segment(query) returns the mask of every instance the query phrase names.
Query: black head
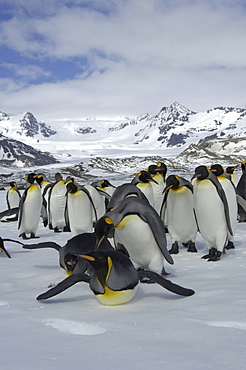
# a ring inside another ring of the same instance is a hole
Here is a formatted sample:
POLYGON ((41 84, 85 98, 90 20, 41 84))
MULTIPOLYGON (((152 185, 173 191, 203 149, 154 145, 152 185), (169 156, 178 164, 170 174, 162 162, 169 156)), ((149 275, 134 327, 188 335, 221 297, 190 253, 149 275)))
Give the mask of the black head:
POLYGON ((78 189, 78 187, 76 183, 71 181, 66 184, 67 192, 68 193, 76 193, 78 189))
POLYGON ((37 174, 35 173, 31 173, 26 176, 26 181, 31 184, 33 184, 35 181, 37 177, 37 174))
POLYGON ((206 179, 209 175, 210 171, 208 167, 203 165, 200 166, 199 166, 195 169, 195 173, 193 177, 192 176, 192 180, 193 178, 197 178, 198 180, 202 180, 206 179))
POLYGON ((224 167, 223 169, 222 165, 218 164, 215 164, 211 166, 210 170, 217 176, 221 176, 224 172, 224 167))
POLYGON ((180 180, 178 176, 176 175, 171 175, 167 177, 166 181, 166 185, 165 190, 169 189, 171 188, 176 189, 178 188, 180 184, 180 180))
MULTIPOLYGON (((75 255, 70 253, 67 253, 64 258, 64 262, 66 267, 66 270, 68 274, 72 274, 74 269, 76 266, 78 262, 78 256, 75 255)), ((61 267, 63 267, 62 265, 61 267)))

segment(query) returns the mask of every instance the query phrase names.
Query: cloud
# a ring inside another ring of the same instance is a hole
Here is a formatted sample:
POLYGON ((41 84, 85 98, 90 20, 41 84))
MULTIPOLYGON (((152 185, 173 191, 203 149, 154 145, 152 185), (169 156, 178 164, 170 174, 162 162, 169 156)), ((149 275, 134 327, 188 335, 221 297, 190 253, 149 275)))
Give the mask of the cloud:
MULTIPOLYGON (((0 46, 13 50, 23 58, 18 74, 27 82, 22 89, 17 84, 18 90, 11 95, 2 93, 2 103, 8 109, 26 108, 30 110, 34 107, 40 112, 46 112, 47 116, 64 115, 141 114, 147 111, 152 113, 175 100, 193 110, 203 110, 217 105, 244 106, 245 102, 243 91, 246 69, 246 56, 244 50, 246 35, 245 10, 243 1, 219 1, 160 0, 78 1, 52 0, 40 3, 27 0, 11 2, 8 8, 8 16, 0 25, 0 46), (60 67, 59 73, 55 69, 59 62, 64 68, 64 78, 60 67), (42 81, 38 85, 35 79, 42 77, 42 81), (38 98, 43 94, 49 98, 38 98), (35 86, 28 84, 35 81, 35 86), (65 72, 69 67, 70 73, 65 72), (71 71, 74 66, 74 75, 71 71)), ((9 91, 15 86, 17 69, 13 68, 14 75, 8 81, 12 87, 9 91)))

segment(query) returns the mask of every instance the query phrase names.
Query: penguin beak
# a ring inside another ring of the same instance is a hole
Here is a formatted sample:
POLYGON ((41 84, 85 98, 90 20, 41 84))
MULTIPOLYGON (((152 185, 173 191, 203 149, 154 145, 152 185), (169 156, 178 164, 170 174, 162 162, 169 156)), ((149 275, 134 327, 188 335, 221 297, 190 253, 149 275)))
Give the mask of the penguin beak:
POLYGON ((104 239, 105 239, 106 235, 103 235, 98 241, 97 239, 96 245, 97 250, 104 239))
POLYGON ((151 181, 159 185, 159 183, 155 180, 153 178, 148 180, 151 181))
POLYGON ((88 255, 78 254, 78 256, 84 258, 89 261, 95 261, 95 258, 91 256, 88 255))
POLYGON ((170 185, 166 187, 165 188, 162 193, 166 193, 165 192, 173 187, 173 184, 170 185))

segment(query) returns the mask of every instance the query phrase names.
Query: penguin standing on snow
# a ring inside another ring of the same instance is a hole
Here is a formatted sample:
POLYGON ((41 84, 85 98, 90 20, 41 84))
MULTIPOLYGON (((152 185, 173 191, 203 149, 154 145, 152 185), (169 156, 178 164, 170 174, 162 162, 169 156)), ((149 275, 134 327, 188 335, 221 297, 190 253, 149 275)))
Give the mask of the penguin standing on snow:
POLYGON ((175 284, 154 272, 150 271, 138 271, 136 270, 128 257, 121 253, 113 250, 107 251, 96 251, 85 254, 79 254, 79 257, 87 260, 92 267, 89 275, 81 273, 70 276, 58 284, 58 285, 37 297, 37 300, 44 300, 54 296, 62 292, 78 282, 85 282, 89 283, 90 288, 101 304, 105 305, 120 305, 128 302, 135 296, 140 278, 146 277, 152 279, 161 286, 174 293, 184 296, 192 296, 195 292, 191 289, 187 289, 175 284))
POLYGON ((9 188, 6 195, 6 200, 8 209, 16 208, 19 207, 20 199, 21 199, 21 195, 18 189, 17 188, 17 183, 13 181, 8 184, 10 186, 10 190, 9 188))
POLYGON ((30 234, 30 238, 35 238, 38 225, 40 217, 42 201, 42 197, 40 187, 34 183, 38 174, 33 173, 27 174, 26 180, 29 185, 25 190, 22 196, 20 201, 19 212, 19 219, 18 228, 20 232, 19 236, 24 239, 28 238, 26 234, 30 234))
POLYGON ((96 223, 95 230, 98 240, 98 245, 109 233, 113 229, 115 229, 114 237, 114 241, 116 248, 123 245, 127 251, 136 269, 147 269, 160 274, 165 273, 164 264, 164 257, 168 263, 173 264, 173 260, 167 249, 165 230, 164 225, 160 217, 152 206, 148 205, 146 201, 134 196, 126 198, 121 202, 112 211, 108 212, 96 223))
POLYGON ((154 204, 154 192, 152 187, 151 182, 153 182, 157 185, 159 185, 157 181, 154 179, 153 179, 151 175, 148 171, 142 170, 132 179, 131 183, 135 185, 144 193, 148 200, 151 206, 155 205, 154 204))
POLYGON ((151 173, 152 179, 153 180, 157 181, 156 182, 152 181, 150 183, 152 187, 153 191, 153 198, 154 198, 153 202, 153 206, 156 211, 160 216, 160 212, 163 200, 163 192, 166 184, 165 183, 165 179, 167 171, 167 166, 162 162, 160 162, 156 164, 158 165, 151 165, 147 168, 147 172, 151 173))
POLYGON ((65 214, 68 220, 66 223, 69 224, 70 229, 73 234, 79 234, 87 232, 93 232, 93 210, 95 214, 96 212, 95 207, 92 199, 87 189, 82 186, 78 187, 77 183, 71 181, 66 184, 67 191, 66 210, 65 214))
POLYGON ((168 229, 172 242, 172 246, 168 253, 175 254, 179 253, 179 242, 189 249, 186 250, 189 252, 197 252, 195 245, 197 230, 197 224, 194 211, 194 207, 193 186, 189 181, 176 175, 170 175, 166 180, 166 187, 164 190, 164 198, 162 208, 161 217, 163 221, 166 220, 168 229))
POLYGON ((224 247, 228 237, 228 232, 233 236, 232 228, 230 222, 230 217, 229 208, 226 195, 220 183, 214 174, 210 170, 207 166, 199 166, 195 169, 195 173, 192 179, 194 198, 194 206, 199 230, 203 239, 209 250, 208 254, 202 257, 211 261, 219 260, 224 250, 224 247))
POLYGON ((67 191, 63 177, 60 173, 56 173, 55 176, 55 183, 50 187, 48 199, 48 206, 49 228, 54 230, 54 232, 59 232, 61 228, 63 231, 66 225, 65 218, 66 195, 66 191, 67 191))
POLYGON ((225 244, 225 249, 234 249, 235 247, 234 242, 234 238, 236 230, 237 220, 237 210, 238 208, 237 203, 236 190, 234 185, 231 179, 230 174, 226 173, 223 167, 219 164, 216 164, 211 166, 210 170, 215 174, 225 192, 228 204, 229 210, 230 223, 231 225, 233 235, 228 230, 228 242, 226 246, 225 244))

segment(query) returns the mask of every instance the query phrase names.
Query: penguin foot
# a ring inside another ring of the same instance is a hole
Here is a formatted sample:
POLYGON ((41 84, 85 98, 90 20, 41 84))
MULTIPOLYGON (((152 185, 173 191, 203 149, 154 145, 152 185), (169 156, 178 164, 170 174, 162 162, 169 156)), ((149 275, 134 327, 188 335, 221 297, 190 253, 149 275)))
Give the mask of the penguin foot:
POLYGON ((23 240, 25 240, 30 239, 25 235, 27 234, 23 233, 19 235, 20 238, 21 236, 23 240))
POLYGON ((33 233, 31 233, 30 236, 31 239, 38 238, 39 238, 39 236, 35 236, 35 234, 33 233))
POLYGON ((194 242, 190 242, 188 243, 188 247, 187 251, 193 253, 197 253, 197 250, 194 242))
POLYGON ((202 257, 200 258, 204 259, 207 259, 209 261, 218 261, 220 258, 222 254, 222 253, 215 248, 214 247, 210 249, 209 250, 209 254, 205 255, 202 257))
POLYGON ((233 242, 232 241, 228 241, 228 243, 225 247, 226 250, 233 249, 235 249, 235 246, 233 242))
POLYGON ((60 233, 61 232, 56 226, 54 229, 55 234, 56 233, 60 233))
POLYGON ((53 230, 52 224, 49 224, 49 229, 52 230, 53 230))
POLYGON ((175 242, 174 244, 173 242, 171 249, 169 251, 170 254, 178 254, 179 252, 179 247, 177 242, 175 242))

